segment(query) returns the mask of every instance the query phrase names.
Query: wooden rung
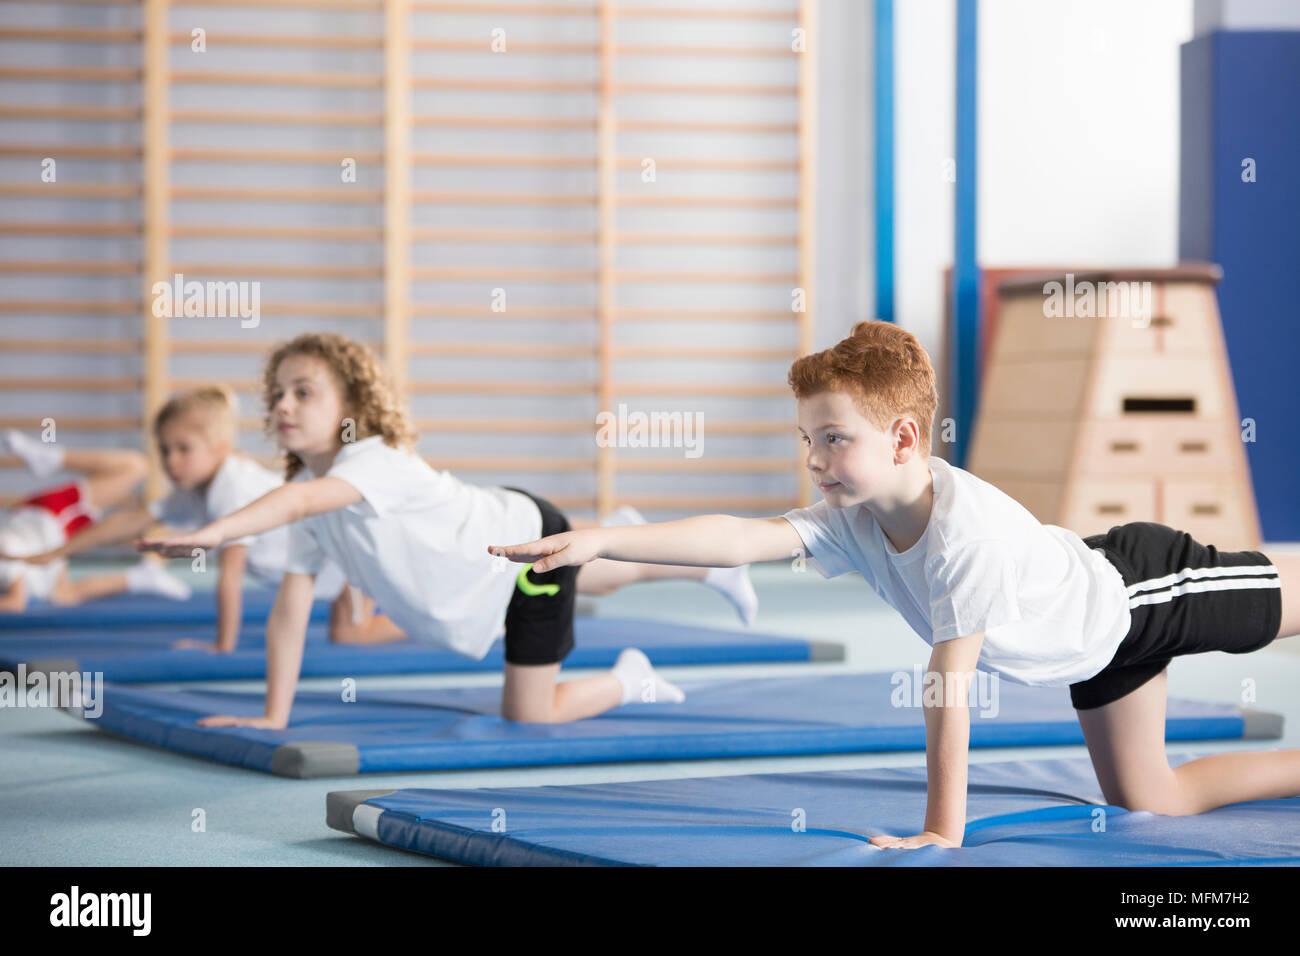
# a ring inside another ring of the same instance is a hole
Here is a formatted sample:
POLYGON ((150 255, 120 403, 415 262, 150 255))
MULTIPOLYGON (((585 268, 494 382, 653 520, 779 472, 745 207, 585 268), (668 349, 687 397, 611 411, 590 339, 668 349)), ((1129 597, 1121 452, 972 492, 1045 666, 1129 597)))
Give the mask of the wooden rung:
POLYGON ((701 457, 697 459, 679 458, 640 458, 620 455, 617 459, 618 471, 636 473, 680 471, 738 473, 781 473, 788 472, 802 464, 797 460, 753 458, 722 459, 701 457))
POLYGON ((783 385, 700 384, 685 382, 679 383, 641 382, 613 382, 612 387, 614 393, 656 395, 707 395, 733 397, 782 397, 791 395, 790 389, 783 385))
POLYGON ((459 2, 439 2, 439 0, 414 0, 409 5, 410 11, 421 13, 451 13, 514 14, 540 16, 576 16, 589 17, 597 15, 597 7, 593 4, 586 6, 571 4, 555 4, 551 5, 532 3, 489 2, 489 0, 471 0, 459 2))
POLYGON ((790 311, 772 310, 730 310, 724 309, 694 310, 624 307, 613 312, 615 318, 633 321, 689 321, 700 320, 743 321, 798 320, 799 314, 790 311))
POLYGON ((468 154, 425 153, 414 152, 411 157, 414 163, 425 165, 485 167, 540 167, 577 168, 593 166, 597 163, 595 155, 569 155, 468 154))
MULTIPOLYGON (((516 41, 512 39, 507 46, 510 54, 544 55, 561 54, 593 55, 599 53, 599 43, 573 43, 516 41)), ((461 40, 418 37, 409 41, 411 49, 415 51, 461 52, 466 53, 480 52, 493 55, 488 39, 461 40)))
POLYGON ((563 345, 544 343, 484 343, 408 341, 406 351, 409 356, 479 356, 533 358, 541 357, 556 358, 589 358, 597 355, 596 345, 563 345))
POLYGON ((412 88, 436 90, 456 90, 523 93, 593 93, 598 91, 599 85, 595 81, 519 80, 458 77, 412 76, 411 81, 412 88))
MULTIPOLYGON (((41 29, 27 28, 23 29, 5 28, 0 30, 0 40, 24 40, 34 42, 58 42, 139 43, 144 33, 137 29, 112 29, 108 28, 90 29, 73 28, 41 29)), ((186 35, 187 43, 190 38, 186 35)))
POLYGON ((308 111, 288 113, 281 112, 174 109, 169 113, 172 123, 255 124, 279 125, 364 126, 377 126, 382 124, 383 118, 381 113, 341 112, 314 112, 308 111))
POLYGON ((514 279, 523 281, 566 282, 582 282, 595 281, 597 274, 593 269, 563 269, 547 267, 443 266, 413 266, 409 271, 413 279, 438 279, 462 281, 485 279, 514 279))
POLYGON ((236 275, 257 275, 298 278, 337 279, 336 280, 382 278, 384 271, 382 266, 333 266, 279 265, 255 262, 235 263, 180 263, 172 262, 172 269, 186 276, 187 280, 192 276, 222 276, 221 281, 229 281, 228 277, 236 275))
POLYGON ((35 222, 0 221, 0 233, 9 234, 38 235, 107 236, 132 236, 142 234, 142 224, 138 222, 95 222, 91 221, 35 222))
POLYGON ((411 305, 411 317, 426 318, 444 318, 457 319, 492 318, 504 321, 588 321, 596 317, 594 310, 580 306, 513 305, 507 313, 495 312, 481 302, 442 305, 411 305))
POLYGON ((724 8, 690 8, 632 7, 619 5, 617 12, 618 18, 669 19, 699 19, 792 21, 796 15, 795 11, 730 9, 724 8))
MULTIPOLYGON (((339 11, 380 12, 383 0, 221 0, 221 6, 251 7, 272 7, 339 11)), ((213 7, 211 0, 170 0, 171 7, 201 6, 207 8, 213 7)), ((103 0, 103 2, 116 2, 116 0, 103 0)), ((70 2, 79 2, 79 0, 70 0, 70 2)), ((133 5, 139 1, 134 0, 133 5)))
MULTIPOLYGON (((798 169, 798 161, 771 160, 717 159, 663 156, 655 156, 654 160, 658 168, 663 169, 684 170, 754 172, 786 172, 798 169)), ((615 161, 616 167, 626 169, 642 169, 643 158, 623 158, 615 161)))
POLYGON ((614 279, 620 282, 651 282, 656 283, 679 282, 766 283, 776 283, 793 286, 798 284, 798 275, 791 273, 752 272, 719 272, 715 273, 637 270, 615 272, 614 279))
POLYGON ((25 416, 0 416, 0 427, 25 429, 40 428, 42 418, 53 417, 59 429, 78 431, 125 431, 138 432, 141 427, 141 419, 136 416, 114 417, 57 415, 29 415, 25 416))
POLYGON ((0 312, 13 313, 54 314, 65 314, 82 313, 99 315, 108 314, 137 316, 143 307, 143 303, 126 300, 12 300, 0 299, 0 312))
POLYGON ((383 239, 383 229, 378 227, 316 226, 268 226, 240 225, 232 226, 209 223, 176 225, 171 226, 169 232, 172 237, 187 238, 295 239, 376 241, 383 239))
POLYGON ((55 106, 28 107, 8 105, 0 106, 0 118, 8 119, 15 118, 52 121, 61 120, 124 121, 137 121, 142 118, 143 110, 138 107, 77 107, 55 106))
POLYGON ((30 184, 0 183, 0 196, 66 199, 140 199, 143 190, 141 185, 128 183, 70 183, 66 182, 30 184))
POLYGON ((274 71, 254 72, 203 70, 198 71, 179 70, 170 72, 169 78, 173 84, 204 85, 302 86, 334 88, 368 88, 381 86, 383 77, 378 73, 350 73, 321 71, 304 73, 278 72, 274 71))
POLYGON ((104 378, 95 378, 86 376, 45 377, 17 378, 8 377, 0 378, 0 391, 18 391, 25 390, 36 391, 109 392, 139 390, 142 386, 142 379, 138 377, 104 378))
POLYGON ((697 513, 708 513, 717 512, 731 514, 737 511, 770 511, 776 516, 800 506, 795 496, 646 496, 618 494, 619 504, 645 511, 654 510, 664 510, 697 513))
POLYGON ((439 457, 423 456, 425 461, 436 469, 455 471, 494 471, 563 472, 588 470, 594 467, 594 459, 588 458, 515 457, 500 456, 474 458, 462 457, 439 457))
POLYGON ((344 156, 353 159, 359 164, 377 164, 382 162, 382 152, 371 150, 357 150, 348 148, 332 149, 238 149, 203 147, 176 147, 171 150, 171 156, 174 161, 255 162, 298 162, 302 163, 323 162, 337 165, 344 156))
POLYGON ((783 198, 779 197, 743 196, 671 195, 638 194, 624 193, 612 198, 617 204, 628 206, 712 206, 737 207, 749 209, 766 208, 793 208, 798 206, 798 197, 783 198))
POLYGON ((669 245, 692 244, 735 245, 739 246, 752 245, 768 245, 777 246, 792 245, 798 242, 798 234, 780 235, 720 234, 652 233, 620 232, 614 237, 618 245, 646 245, 665 244, 669 245))
POLYGON ((690 84, 646 83, 619 83, 611 85, 611 93, 616 94, 659 94, 691 96, 708 95, 736 96, 741 95, 780 96, 797 96, 799 87, 795 84, 769 85, 690 84))
MULTIPOLYGON (((423 418, 414 420, 413 425, 420 432, 463 432, 490 431, 517 434, 540 432, 573 432, 594 434, 597 427, 593 419, 529 419, 516 416, 500 418, 469 418, 459 416, 452 418, 423 418)), ((796 436, 795 426, 789 421, 772 422, 754 421, 710 421, 706 424, 710 434, 721 435, 781 435, 796 436)))
MULTIPOLYGON (((383 36, 327 35, 270 33, 262 34, 242 33, 208 30, 207 37, 209 42, 224 47, 268 46, 294 48, 367 49, 383 49, 383 36)), ((189 32, 172 32, 167 40, 171 45, 189 46, 193 41, 189 32)))
POLYGON ((443 381, 410 381, 407 389, 413 394, 499 394, 522 395, 591 395, 596 387, 595 382, 526 382, 495 380, 443 381))
POLYGON ((611 354, 616 357, 639 358, 675 358, 744 359, 772 359, 793 360, 799 356, 795 348, 730 347, 721 346, 717 347, 696 346, 692 347, 628 346, 611 346, 611 354))
MULTIPOLYGON (((174 337, 169 340, 169 350, 173 353, 240 354, 247 353, 262 355, 268 354, 277 342, 244 338, 192 339, 174 337)), ((376 341, 352 339, 379 352, 380 343, 376 341)))
POLYGON ((335 318, 379 319, 383 316, 382 304, 347 303, 342 302, 281 301, 262 302, 261 309, 264 314, 276 315, 291 314, 329 316, 335 318))
POLYGON ((0 273, 55 274, 88 275, 132 275, 140 272, 141 264, 138 260, 98 261, 86 259, 69 259, 61 261, 0 261, 0 273))
POLYGON ((439 203, 467 203, 501 205, 522 205, 527 204, 550 205, 594 205, 596 201, 596 194, 522 193, 502 193, 498 192, 480 193, 461 191, 449 193, 430 190, 412 190, 412 200, 416 202, 439 203))
POLYGON ((469 241, 534 242, 549 245, 560 242, 578 242, 585 243, 597 241, 597 233, 589 230, 507 229, 479 229, 432 227, 415 227, 410 230, 411 239, 421 241, 469 241))
POLYGON ((494 419, 458 417, 452 418, 420 418, 413 421, 414 427, 420 432, 471 432, 484 430, 517 434, 554 433, 566 432, 594 434, 595 428, 594 421, 587 419, 566 419, 552 418, 531 420, 514 417, 494 419))
POLYGON ((142 343, 137 339, 108 339, 102 338, 80 339, 71 338, 51 339, 6 338, 0 339, 0 345, 5 351, 84 352, 88 353, 105 352, 121 352, 134 353, 140 349, 142 343))
POLYGON ((8 156, 17 157, 49 157, 106 160, 137 160, 143 153, 139 146, 100 146, 79 144, 53 144, 43 145, 23 144, 0 146, 0 157, 8 156))
POLYGON ((138 68, 43 67, 8 67, 0 68, 0 80, 21 81, 75 81, 100 83, 121 82, 137 83, 142 79, 143 71, 138 68))
POLYGON ((795 134, 798 130, 798 123, 721 122, 678 120, 654 120, 620 119, 617 127, 622 131, 660 131, 683 132, 696 131, 714 133, 720 132, 754 134, 795 134))
POLYGON ((378 190, 362 189, 341 182, 337 188, 323 189, 282 189, 266 188, 174 186, 171 190, 171 198, 178 199, 226 201, 243 200, 268 203, 301 202, 377 203, 382 201, 382 192, 378 190))
POLYGON ((412 126, 457 127, 504 129, 518 128, 541 129, 595 129, 597 122, 595 118, 565 118, 540 116, 470 115, 416 114, 412 116, 412 126))
MULTIPOLYGON (((712 58, 738 57, 743 58, 790 58, 795 55, 789 46, 703 46, 670 44, 672 45, 641 45, 625 44, 614 46, 613 51, 616 56, 647 56, 656 57, 701 56, 712 58)), ((620 11, 615 15, 622 16, 620 11)))

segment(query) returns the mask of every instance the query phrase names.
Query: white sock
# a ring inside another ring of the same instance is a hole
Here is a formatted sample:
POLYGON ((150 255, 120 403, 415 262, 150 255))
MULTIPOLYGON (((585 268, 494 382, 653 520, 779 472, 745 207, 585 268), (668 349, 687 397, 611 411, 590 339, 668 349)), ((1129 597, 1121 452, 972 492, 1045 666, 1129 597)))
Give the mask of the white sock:
POLYGON ((152 593, 184 601, 191 596, 192 590, 189 585, 168 573, 163 567, 153 561, 145 560, 127 570, 127 588, 129 593, 152 593))
POLYGON ((636 509, 629 506, 621 506, 610 513, 600 524, 605 527, 627 525, 641 525, 647 523, 643 516, 636 509))
POLYGON ((58 471, 62 466, 64 459, 64 449, 53 443, 46 443, 30 437, 15 429, 6 429, 0 437, 0 444, 22 459, 30 470, 39 477, 45 477, 58 471))
POLYGON ((623 686, 623 704, 634 703, 659 703, 670 702, 679 703, 685 701, 685 695, 679 688, 658 676, 644 653, 638 649, 628 648, 621 652, 612 670, 623 686))
POLYGON ((758 600, 749 577, 748 565, 737 567, 710 568, 702 582, 722 593, 733 605, 745 626, 752 626, 757 614, 758 600))

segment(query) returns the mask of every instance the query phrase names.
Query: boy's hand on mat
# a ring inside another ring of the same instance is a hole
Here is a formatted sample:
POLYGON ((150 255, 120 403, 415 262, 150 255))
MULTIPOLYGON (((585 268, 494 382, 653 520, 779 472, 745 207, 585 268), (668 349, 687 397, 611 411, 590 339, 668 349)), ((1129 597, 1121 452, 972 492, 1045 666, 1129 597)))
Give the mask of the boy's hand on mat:
POLYGON ((933 831, 925 831, 917 835, 906 837, 897 837, 886 835, 878 835, 870 838, 869 843, 882 848, 896 848, 909 849, 922 847, 928 845, 936 845, 949 848, 958 848, 961 844, 953 841, 933 831))
POLYGON ((196 549, 206 551, 219 547, 223 540, 220 535, 203 528, 194 533, 170 538, 142 538, 135 541, 136 550, 140 552, 156 552, 166 557, 191 557, 196 549))
POLYGON ((565 532, 530 542, 511 546, 488 546, 489 552, 495 556, 504 556, 510 560, 521 563, 532 563, 534 573, 543 573, 558 567, 583 564, 600 557, 600 535, 598 529, 585 530, 565 532))
POLYGON ((199 719, 197 723, 201 726, 215 727, 226 726, 244 726, 265 729, 283 729, 287 726, 287 722, 277 720, 267 717, 240 717, 229 715, 215 715, 199 719))

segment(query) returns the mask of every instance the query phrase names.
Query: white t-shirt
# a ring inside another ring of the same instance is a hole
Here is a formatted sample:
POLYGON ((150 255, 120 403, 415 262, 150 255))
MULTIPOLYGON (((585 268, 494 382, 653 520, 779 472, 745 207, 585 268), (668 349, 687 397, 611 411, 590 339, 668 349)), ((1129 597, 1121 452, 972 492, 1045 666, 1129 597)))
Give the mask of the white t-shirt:
MULTIPOLYGON (((0 515, 0 553, 23 557, 43 553, 65 544, 66 535, 60 521, 47 509, 33 506, 19 506, 0 515)), ((0 559, 0 589, 7 589, 18 579, 23 578, 28 597, 43 600, 48 599, 60 574, 67 566, 66 558, 43 564, 30 564, 24 561, 0 559)))
POLYGON ((1090 549, 1074 531, 1041 523, 1019 503, 989 483, 935 456, 927 460, 933 479, 933 502, 929 521, 921 539, 900 555, 867 507, 829 508, 824 501, 786 514, 823 576, 830 578, 856 569, 929 645, 985 631, 978 664, 1019 684, 1050 686, 1078 682, 1093 676, 1108 664, 1131 626, 1127 592, 1121 575, 1099 549, 1090 549))
MULTIPOLYGON (((227 455, 202 494, 194 489, 175 489, 165 498, 149 503, 149 511, 155 519, 181 529, 198 528, 241 509, 282 484, 282 476, 238 452, 227 455)), ((247 546, 246 571, 261 583, 275 588, 279 585, 285 572, 289 546, 289 528, 282 526, 255 536, 246 536, 223 544, 247 546)), ((316 597, 335 598, 344 585, 341 570, 329 564, 317 579, 316 597)))
MULTIPOLYGON (((416 454, 386 446, 379 435, 342 446, 325 476, 344 480, 364 496, 359 503, 304 519, 291 525, 288 570, 314 574, 327 558, 339 564, 349 582, 374 599, 378 608, 414 639, 437 644, 474 659, 481 659, 504 630, 505 614, 520 566, 488 555, 488 545, 527 542, 540 537, 542 520, 536 504, 525 495, 499 487, 471 485, 432 467, 416 454)), ((304 468, 294 480, 311 480, 315 476, 304 468)))

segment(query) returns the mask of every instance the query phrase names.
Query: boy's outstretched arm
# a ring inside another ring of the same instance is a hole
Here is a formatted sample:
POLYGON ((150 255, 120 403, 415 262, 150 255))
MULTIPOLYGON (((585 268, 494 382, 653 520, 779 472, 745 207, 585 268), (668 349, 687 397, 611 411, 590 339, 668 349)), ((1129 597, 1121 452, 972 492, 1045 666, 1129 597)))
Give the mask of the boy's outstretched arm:
POLYGON ((949 847, 960 847, 964 838, 970 725, 969 689, 984 636, 982 632, 942 642, 934 645, 922 692, 926 725, 927 803, 924 832, 903 838, 886 835, 873 836, 869 842, 883 848, 915 848, 931 844, 949 847))
POLYGON ((229 540, 257 534, 312 516, 360 502, 363 496, 353 485, 341 479, 328 476, 307 481, 285 483, 242 508, 191 533, 169 538, 141 539, 136 545, 138 551, 155 551, 169 557, 191 557, 194 549, 212 549, 229 540))
POLYGON ((784 517, 746 518, 716 514, 651 524, 594 528, 567 532, 516 545, 490 544, 487 550, 517 562, 533 564, 534 572, 541 573, 561 566, 581 564, 599 558, 636 562, 707 567, 734 567, 753 562, 789 558, 803 548, 801 537, 784 517))

